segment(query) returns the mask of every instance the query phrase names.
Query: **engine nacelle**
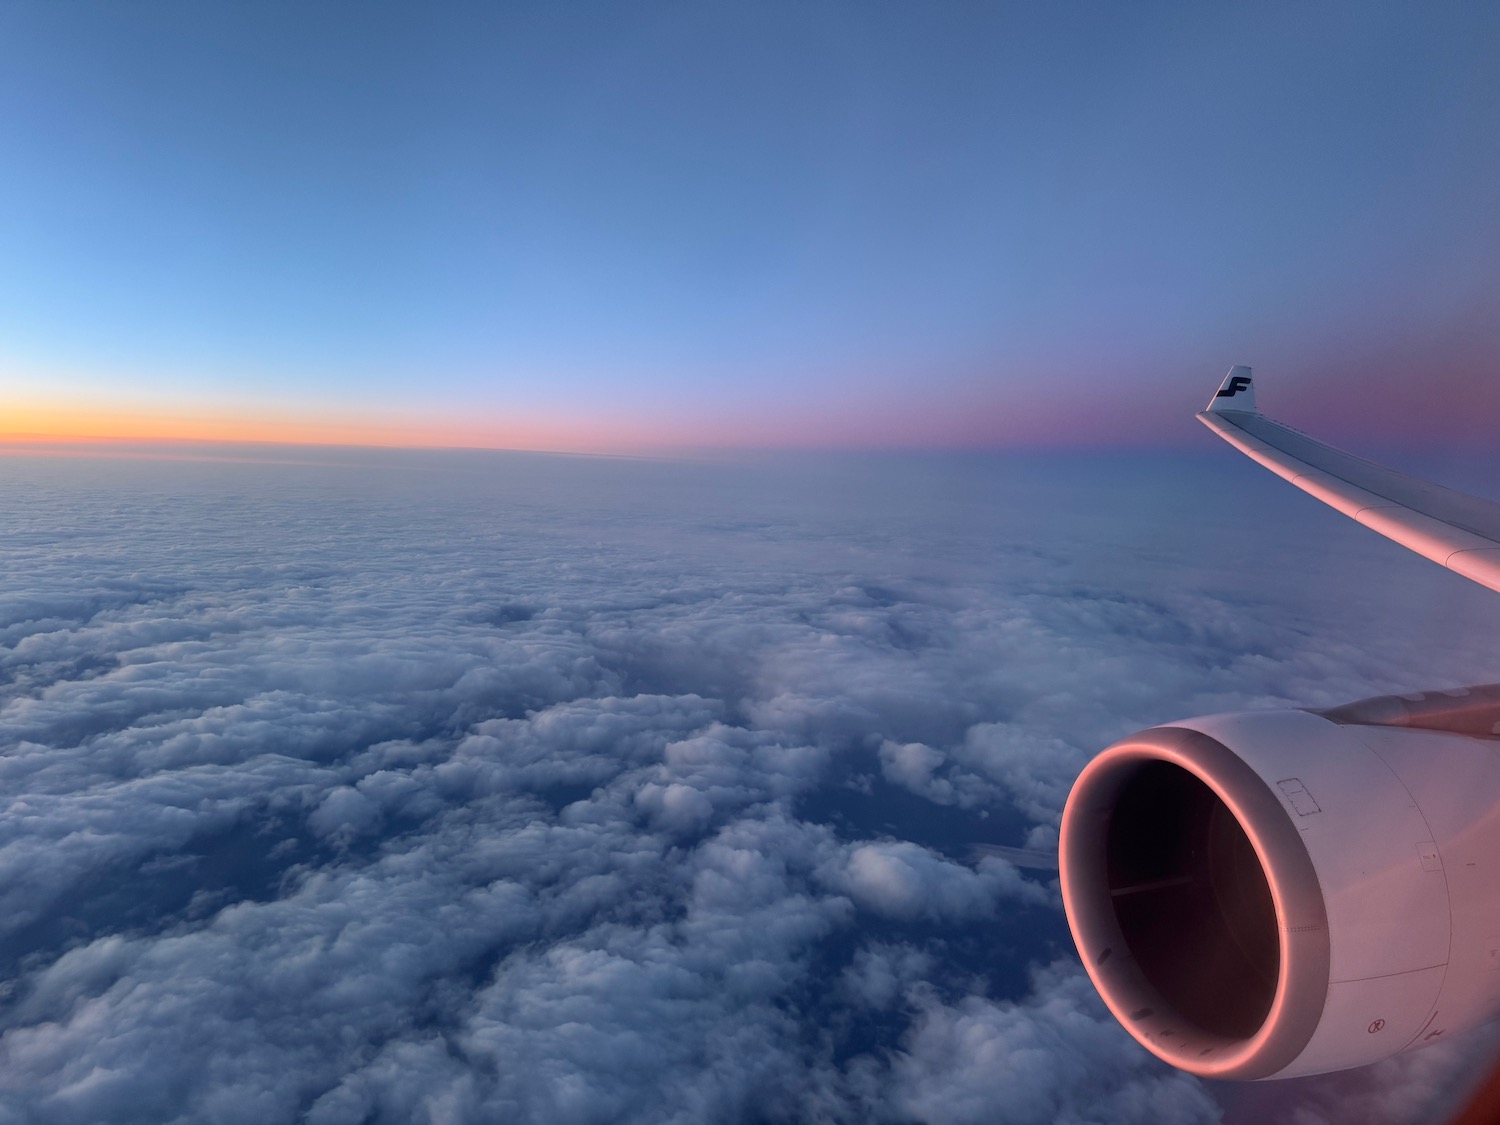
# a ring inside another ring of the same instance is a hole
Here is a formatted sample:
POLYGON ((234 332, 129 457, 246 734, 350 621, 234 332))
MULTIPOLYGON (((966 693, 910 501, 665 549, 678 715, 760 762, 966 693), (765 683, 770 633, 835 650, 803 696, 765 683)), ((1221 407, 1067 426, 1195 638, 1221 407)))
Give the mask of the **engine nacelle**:
POLYGON ((1378 700, 1318 715, 1300 710, 1209 716, 1142 732, 1109 747, 1086 767, 1072 789, 1062 821, 1060 859, 1063 900, 1086 969, 1115 1016, 1143 1045, 1171 1064, 1201 1076, 1228 1079, 1289 1077, 1359 1066, 1446 1038, 1491 1016, 1500 1006, 1500 741, 1420 727, 1399 701, 1378 700))

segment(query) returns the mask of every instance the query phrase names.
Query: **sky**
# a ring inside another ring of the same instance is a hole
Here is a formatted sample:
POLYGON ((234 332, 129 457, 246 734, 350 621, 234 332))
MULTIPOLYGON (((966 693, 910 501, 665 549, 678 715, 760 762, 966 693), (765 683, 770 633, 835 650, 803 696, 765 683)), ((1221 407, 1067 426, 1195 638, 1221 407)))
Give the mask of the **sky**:
POLYGON ((1231 453, 785 456, 756 464, 395 450, 150 460, 112 457, 0 457, 0 789, 0 1123, 458 1125, 505 1120, 566 1125, 718 1121, 961 1125, 1426 1124, 1459 1094, 1498 1043, 1494 1027, 1348 1074, 1257 1084, 1206 1083, 1160 1064, 1109 1015, 1076 959, 1048 855, 1071 779, 1096 750, 1133 730, 1194 714, 1252 707, 1327 706, 1378 693, 1498 679, 1496 598, 1344 519, 1231 453))
POLYGON ((757 447, 944 448, 1183 446, 1207 440, 1183 423, 1231 363, 1255 365, 1266 405, 1346 442, 1481 443, 1500 404, 1500 212, 1492 203, 1500 172, 1500 14, 1492 4, 737 4, 17 3, 0 8, 0 435, 54 438, 156 438, 648 452, 757 447))

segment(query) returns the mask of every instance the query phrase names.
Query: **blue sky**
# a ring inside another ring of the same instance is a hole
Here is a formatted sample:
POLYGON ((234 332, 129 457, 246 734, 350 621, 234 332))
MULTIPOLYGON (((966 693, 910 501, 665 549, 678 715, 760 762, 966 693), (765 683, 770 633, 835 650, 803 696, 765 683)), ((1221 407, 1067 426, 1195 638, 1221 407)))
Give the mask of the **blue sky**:
POLYGON ((1177 442, 1215 377, 1239 361, 1282 383, 1281 403, 1333 421, 1352 387, 1387 386, 1390 398, 1341 423, 1348 434, 1440 433, 1489 386, 1496 354, 1500 159, 1500 16, 1491 5, 721 4, 417 5, 10 4, 0 14, 0 257, 0 392, 58 418, 173 417, 186 437, 196 419, 236 417, 313 426, 355 419, 465 444, 525 444, 528 432, 563 447, 1177 442))

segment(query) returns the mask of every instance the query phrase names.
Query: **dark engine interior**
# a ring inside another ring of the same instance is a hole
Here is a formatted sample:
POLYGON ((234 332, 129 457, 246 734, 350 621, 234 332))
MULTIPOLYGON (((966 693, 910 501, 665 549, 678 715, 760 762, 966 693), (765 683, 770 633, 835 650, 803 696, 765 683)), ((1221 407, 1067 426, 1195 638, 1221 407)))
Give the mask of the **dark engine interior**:
POLYGON ((1203 781, 1175 764, 1157 761, 1144 764, 1125 782, 1112 813, 1107 836, 1107 879, 1113 907, 1127 946, 1147 979, 1182 1018, 1209 1033, 1240 1039, 1253 1036, 1264 1023, 1275 995, 1280 965, 1279 929, 1268 880, 1249 838, 1229 808, 1203 781))

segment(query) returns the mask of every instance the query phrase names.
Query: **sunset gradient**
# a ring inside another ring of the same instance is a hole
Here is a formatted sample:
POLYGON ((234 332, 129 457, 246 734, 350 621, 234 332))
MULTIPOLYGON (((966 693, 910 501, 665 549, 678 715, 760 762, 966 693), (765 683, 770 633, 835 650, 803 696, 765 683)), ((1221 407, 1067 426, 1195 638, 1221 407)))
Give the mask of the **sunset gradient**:
POLYGON ((1230 363, 1253 363, 1276 409, 1370 437, 1439 441, 1482 436, 1460 415, 1500 411, 1489 390, 1500 354, 1500 69, 1500 10, 1489 4, 1319 6, 873 5, 203 4, 158 0, 128 5, 7 4, 0 17, 0 436, 22 438, 182 439, 652 452, 758 447, 913 448, 1193 444, 1204 439, 1182 420, 1230 363))

